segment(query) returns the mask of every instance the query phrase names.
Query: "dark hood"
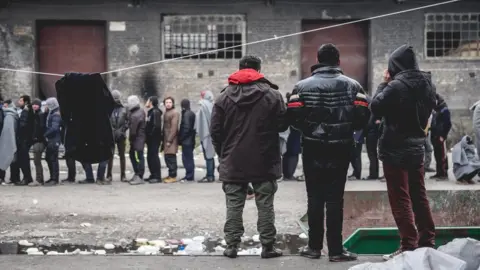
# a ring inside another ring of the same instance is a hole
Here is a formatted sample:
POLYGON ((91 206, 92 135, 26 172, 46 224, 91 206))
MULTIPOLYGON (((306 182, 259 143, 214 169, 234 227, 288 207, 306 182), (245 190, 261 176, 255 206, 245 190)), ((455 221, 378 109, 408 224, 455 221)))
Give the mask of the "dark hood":
POLYGON ((181 102, 181 106, 182 110, 190 110, 190 101, 187 99, 183 99, 181 102))
POLYGON ((419 68, 415 53, 412 46, 404 45, 396 49, 390 56, 388 63, 388 70, 392 79, 399 73, 403 71, 410 70, 419 70, 419 68))
POLYGON ((444 99, 440 94, 436 93, 435 96, 437 102, 436 104, 435 111, 439 111, 445 107, 447 107, 446 101, 444 99))
POLYGON ((256 103, 259 99, 263 98, 265 94, 272 88, 278 91, 278 86, 272 83, 265 78, 262 74, 257 71, 253 69, 242 69, 232 74, 228 79, 229 84, 234 87, 225 94, 236 104, 242 106, 249 106, 256 103))

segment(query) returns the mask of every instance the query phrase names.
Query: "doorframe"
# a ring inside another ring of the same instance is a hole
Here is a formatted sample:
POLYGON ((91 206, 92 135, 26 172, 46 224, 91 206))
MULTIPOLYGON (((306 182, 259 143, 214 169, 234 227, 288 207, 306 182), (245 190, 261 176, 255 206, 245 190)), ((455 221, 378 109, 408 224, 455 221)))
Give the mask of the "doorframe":
MULTIPOLYGON (((366 87, 369 89, 363 89, 368 94, 374 94, 372 82, 373 81, 372 58, 373 49, 372 46, 372 27, 371 20, 366 20, 368 21, 357 22, 360 23, 366 24, 367 31, 366 35, 367 41, 367 78, 366 87)), ((326 22, 330 22, 336 24, 351 22, 359 19, 337 19, 339 20, 333 19, 302 19, 300 23, 300 31, 305 31, 304 24, 312 23, 326 22)), ((303 45, 303 39, 304 38, 300 37, 300 57, 299 61, 300 69, 300 79, 303 73, 302 60, 304 52, 302 51, 303 45)))
MULTIPOLYGON (((105 38, 104 36, 105 44, 104 53, 105 57, 104 61, 106 69, 105 71, 109 70, 108 54, 109 48, 108 39, 109 41, 108 21, 104 20, 79 20, 45 19, 38 19, 33 22, 33 25, 35 30, 34 35, 35 40, 34 61, 35 70, 39 70, 40 63, 39 62, 39 49, 40 37, 39 32, 42 26, 61 25, 94 25, 101 26, 104 28, 105 38)), ((33 87, 33 96, 41 99, 45 99, 39 88, 39 75, 35 75, 32 83, 33 87)), ((103 76, 106 84, 108 85, 109 76, 103 76)))

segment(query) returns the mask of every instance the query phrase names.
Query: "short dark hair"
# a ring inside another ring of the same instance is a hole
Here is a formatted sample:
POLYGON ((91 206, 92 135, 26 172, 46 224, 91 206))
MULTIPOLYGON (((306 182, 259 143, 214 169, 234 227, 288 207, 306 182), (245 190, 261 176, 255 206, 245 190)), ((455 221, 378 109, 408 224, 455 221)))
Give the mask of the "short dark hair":
POLYGON ((22 99, 23 99, 24 103, 29 104, 31 103, 31 99, 29 95, 23 95, 19 98, 22 99))
POLYGON ((165 98, 164 97, 163 104, 164 102, 164 105, 167 100, 171 100, 173 104, 174 105, 175 105, 175 101, 173 97, 169 96, 165 98))
POLYGON ((339 65, 340 59, 340 55, 339 51, 335 45, 330 43, 328 44, 324 44, 318 49, 317 54, 317 59, 319 63, 326 64, 331 66, 335 66, 339 65))
POLYGON ((151 96, 147 99, 151 101, 152 106, 157 107, 158 107, 159 101, 158 102, 158 97, 156 96, 151 96))
POLYGON ((261 60, 259 57, 253 56, 244 56, 239 62, 239 69, 247 69, 249 68, 258 71, 261 69, 261 60))
POLYGON ((5 104, 9 104, 8 105, 12 104, 12 100, 10 99, 8 99, 2 102, 5 104))

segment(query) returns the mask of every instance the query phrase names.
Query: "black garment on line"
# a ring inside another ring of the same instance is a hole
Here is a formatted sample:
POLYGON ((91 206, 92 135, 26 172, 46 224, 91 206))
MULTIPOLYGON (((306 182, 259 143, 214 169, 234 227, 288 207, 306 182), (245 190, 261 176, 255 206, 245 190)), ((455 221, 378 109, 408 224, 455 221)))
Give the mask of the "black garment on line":
POLYGON ((108 160, 113 156, 114 140, 110 119, 115 103, 110 91, 99 73, 90 74, 74 73, 67 73, 63 78, 56 82, 56 88, 62 119, 66 128, 64 141, 66 154, 72 158, 80 162, 93 164, 108 160))

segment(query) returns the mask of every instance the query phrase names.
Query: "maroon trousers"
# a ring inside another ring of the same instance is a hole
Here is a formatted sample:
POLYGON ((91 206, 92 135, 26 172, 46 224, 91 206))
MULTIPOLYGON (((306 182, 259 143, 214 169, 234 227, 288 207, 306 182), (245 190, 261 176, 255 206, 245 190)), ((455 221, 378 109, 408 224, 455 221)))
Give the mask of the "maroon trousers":
POLYGON ((389 200, 395 222, 398 228, 401 240, 401 250, 413 250, 419 247, 435 247, 435 227, 431 213, 429 202, 427 198, 424 180, 424 169, 423 165, 417 168, 411 169, 402 168, 383 163, 384 174, 386 179, 389 200))

